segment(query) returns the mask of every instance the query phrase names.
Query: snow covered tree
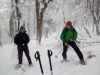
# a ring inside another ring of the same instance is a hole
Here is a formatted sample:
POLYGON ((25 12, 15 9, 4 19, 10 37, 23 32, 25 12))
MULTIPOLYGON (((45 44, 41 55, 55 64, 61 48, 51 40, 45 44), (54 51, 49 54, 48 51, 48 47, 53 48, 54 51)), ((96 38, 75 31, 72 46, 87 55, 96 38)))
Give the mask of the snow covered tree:
MULTIPOLYGON (((36 38, 39 45, 41 42, 42 35, 43 36, 47 37, 47 35, 51 35, 55 32, 58 32, 58 34, 65 25, 66 21, 71 20, 73 22, 73 26, 79 29, 80 30, 85 30, 88 35, 89 32, 89 37, 91 36, 92 38, 90 31, 91 31, 95 32, 96 30, 97 35, 100 35, 100 0, 1 0, 0 3, 0 14, 1 19, 0 24, 2 25, 1 28, 1 32, 2 36, 0 36, 2 38, 7 38, 6 40, 11 40, 12 37, 12 40, 17 30, 19 30, 20 25, 25 25, 26 30, 29 35, 31 39, 36 38), (5 29, 5 34, 2 34, 2 30, 3 32, 5 29), (87 28, 90 27, 90 29, 87 28), (2 18, 3 16, 3 20, 2 18)), ((5 40, 4 39, 0 39, 2 40, 2 44, 5 40)))
POLYGON ((99 27, 100 17, 100 0, 89 0, 87 1, 89 6, 88 8, 89 8, 91 13, 93 17, 93 28, 95 25, 96 29, 97 35, 100 35, 99 31, 99 27))
POLYGON ((20 22, 22 16, 21 13, 21 1, 19 0, 11 0, 11 8, 12 10, 10 19, 9 23, 10 31, 10 36, 13 38, 17 30, 19 30, 20 22))
POLYGON ((44 14, 45 11, 48 6, 48 4, 52 1, 54 0, 36 0, 36 11, 37 25, 37 41, 39 45, 41 43, 42 33, 42 27, 44 14))

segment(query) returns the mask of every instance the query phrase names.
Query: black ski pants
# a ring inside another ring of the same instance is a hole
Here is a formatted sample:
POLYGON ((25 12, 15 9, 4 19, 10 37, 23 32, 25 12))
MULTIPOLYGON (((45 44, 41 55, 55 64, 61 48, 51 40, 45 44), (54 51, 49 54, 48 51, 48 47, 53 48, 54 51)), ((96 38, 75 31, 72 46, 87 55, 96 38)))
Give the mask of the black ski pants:
POLYGON ((29 63, 29 64, 33 64, 32 63, 29 53, 29 50, 27 45, 23 46, 18 46, 18 55, 19 63, 17 64, 22 64, 22 62, 23 52, 24 52, 26 56, 29 63))
MULTIPOLYGON (((68 43, 74 50, 77 54, 80 60, 84 59, 83 56, 82 52, 80 50, 74 41, 73 41, 69 43, 68 43)), ((67 57, 68 46, 65 46, 64 42, 63 45, 63 54, 62 52, 63 59, 66 59, 67 57)))

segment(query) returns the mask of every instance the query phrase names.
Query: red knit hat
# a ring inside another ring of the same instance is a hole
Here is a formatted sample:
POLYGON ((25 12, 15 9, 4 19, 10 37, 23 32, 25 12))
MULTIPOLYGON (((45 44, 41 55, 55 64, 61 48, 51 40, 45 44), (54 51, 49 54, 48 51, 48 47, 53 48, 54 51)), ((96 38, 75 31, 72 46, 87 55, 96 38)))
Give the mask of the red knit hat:
POLYGON ((72 22, 71 21, 67 21, 66 25, 71 26, 72 26, 72 22))

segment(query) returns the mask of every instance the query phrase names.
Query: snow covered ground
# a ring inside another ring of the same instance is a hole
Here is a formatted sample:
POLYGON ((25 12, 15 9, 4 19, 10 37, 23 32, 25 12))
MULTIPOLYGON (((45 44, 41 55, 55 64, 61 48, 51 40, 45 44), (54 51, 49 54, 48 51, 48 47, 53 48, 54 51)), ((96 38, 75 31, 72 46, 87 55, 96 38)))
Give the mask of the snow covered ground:
MULTIPOLYGON (((56 75, 100 75, 100 44, 93 43, 89 43, 90 42, 94 42, 94 40, 93 39, 85 38, 85 40, 83 40, 81 39, 82 42, 89 42, 87 43, 91 44, 91 46, 87 44, 86 47, 84 44, 84 47, 80 47, 80 48, 84 55, 84 57, 87 63, 87 65, 83 66, 79 64, 79 60, 76 54, 72 49, 73 48, 69 48, 68 55, 69 62, 65 62, 63 63, 59 62, 62 60, 62 56, 61 54, 57 57, 59 58, 55 58, 55 56, 62 48, 62 46, 60 46, 57 37, 56 39, 54 35, 53 35, 46 39, 43 39, 42 42, 41 46, 37 45, 36 46, 36 42, 35 40, 31 40, 31 42, 29 44, 30 53, 34 67, 29 67, 28 64, 27 60, 24 54, 23 59, 23 64, 22 68, 26 71, 24 72, 21 68, 17 70, 14 69, 15 66, 18 62, 16 55, 17 56, 15 49, 14 51, 13 51, 14 45, 10 44, 5 45, 2 47, 0 47, 0 75, 42 75, 41 72, 40 68, 39 63, 34 57, 35 52, 38 51, 40 52, 41 56, 42 63, 44 71, 44 75, 51 75, 49 64, 49 62, 47 54, 47 50, 49 49, 53 51, 52 62, 53 70, 53 74, 56 75), (12 58, 12 54, 13 52, 13 57, 12 58)), ((99 39, 100 38, 100 37, 96 38, 99 39)))

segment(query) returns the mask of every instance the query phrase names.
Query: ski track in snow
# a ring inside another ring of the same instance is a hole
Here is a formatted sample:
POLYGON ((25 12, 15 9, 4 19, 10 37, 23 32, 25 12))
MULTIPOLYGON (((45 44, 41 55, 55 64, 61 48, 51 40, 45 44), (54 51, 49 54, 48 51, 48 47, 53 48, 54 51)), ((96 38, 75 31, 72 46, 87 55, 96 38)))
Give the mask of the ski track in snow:
POLYGON ((47 50, 49 49, 53 51, 53 56, 50 58, 52 58, 53 74, 56 75, 100 75, 100 51, 99 47, 100 45, 96 45, 87 47, 81 48, 81 50, 83 53, 85 59, 87 63, 87 65, 83 66, 79 64, 79 60, 76 54, 72 49, 67 52, 68 56, 69 62, 65 62, 61 63, 60 61, 62 60, 62 56, 61 54, 57 57, 59 58, 55 58, 55 56, 61 49, 62 48, 57 48, 51 49, 55 46, 53 44, 58 41, 52 38, 47 38, 49 39, 44 39, 43 38, 42 43, 39 47, 39 45, 36 45, 36 42, 32 40, 29 45, 30 52, 30 56, 31 56, 34 67, 29 67, 28 64, 27 60, 24 54, 23 59, 23 64, 22 68, 26 71, 25 72, 20 68, 17 70, 14 69, 15 65, 17 64, 18 60, 16 56, 17 54, 14 53, 13 58, 12 56, 13 46, 15 45, 9 45, 11 44, 5 45, 1 48, 0 46, 0 75, 41 75, 41 71, 40 68, 39 63, 34 57, 35 52, 38 51, 40 52, 42 64, 44 71, 44 75, 51 75, 49 63, 49 60, 47 54, 47 50), (97 57, 93 57, 90 59, 87 58, 89 54, 88 55, 89 51, 91 55, 92 54, 96 56, 97 57))

